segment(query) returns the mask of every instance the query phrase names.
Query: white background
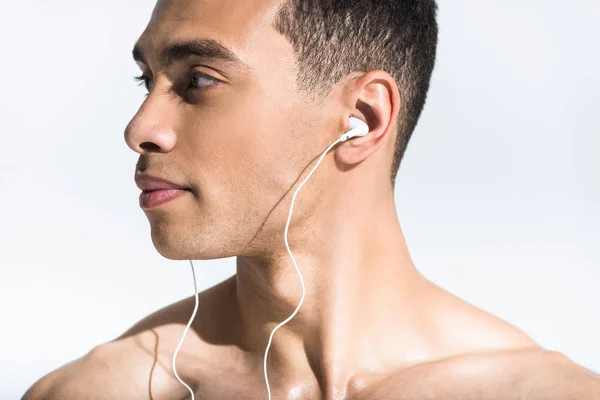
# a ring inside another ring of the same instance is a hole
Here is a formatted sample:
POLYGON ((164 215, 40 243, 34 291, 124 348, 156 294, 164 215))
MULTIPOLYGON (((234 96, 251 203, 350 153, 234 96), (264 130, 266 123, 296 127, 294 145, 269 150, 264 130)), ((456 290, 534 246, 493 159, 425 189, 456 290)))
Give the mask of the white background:
MULTIPOLYGON (((600 372, 600 298, 599 213, 600 90, 599 77, 600 3, 596 0, 564 2, 551 0, 509 1, 454 0, 439 2, 440 44, 428 102, 399 172, 396 196, 400 218, 415 263, 430 279, 467 300, 515 324, 547 348, 561 351, 582 365, 600 372)), ((133 180, 137 155, 124 143, 123 130, 143 100, 144 89, 131 80, 139 72, 131 57, 131 48, 148 21, 154 2, 138 0, 70 1, 0 0, 0 114, 2 152, 0 158, 0 382, 0 399, 18 399, 35 380, 59 366, 86 353, 93 346, 114 339, 141 317, 193 293, 189 262, 165 260, 153 249, 148 221, 138 205, 138 192, 133 180)), ((199 287, 206 288, 234 273, 234 259, 196 262, 199 287)))

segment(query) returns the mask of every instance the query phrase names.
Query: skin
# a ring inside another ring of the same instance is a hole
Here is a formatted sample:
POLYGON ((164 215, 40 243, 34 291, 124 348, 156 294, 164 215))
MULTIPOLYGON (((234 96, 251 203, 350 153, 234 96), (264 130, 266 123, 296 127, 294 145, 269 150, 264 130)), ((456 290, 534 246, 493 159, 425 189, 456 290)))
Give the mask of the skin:
MULTIPOLYGON (((268 358, 269 378, 273 399, 375 400, 380 399, 591 399, 600 397, 599 378, 557 352, 547 351, 516 327, 466 302, 427 280, 413 264, 398 218, 389 177, 401 101, 396 81, 383 70, 354 73, 339 83, 323 102, 315 103, 296 90, 294 55, 290 43, 271 28, 269 22, 280 1, 236 0, 158 0, 149 24, 137 42, 147 63, 138 63, 144 74, 152 79, 151 91, 125 130, 126 145, 141 155, 135 172, 161 177, 190 188, 181 198, 144 211, 150 223, 153 243, 160 254, 172 260, 200 260, 236 256, 237 274, 199 295, 199 310, 177 358, 177 373, 194 389, 197 399, 267 399, 262 366, 265 347, 271 330, 295 310, 301 295, 300 283, 282 236, 293 193, 324 150, 349 128, 348 115, 356 116, 369 124, 369 135, 336 145, 298 195, 287 239, 307 285, 306 298, 298 314, 275 334, 268 358), (201 37, 213 38, 231 48, 250 68, 241 70, 221 62, 193 57, 165 68, 158 61, 159 52, 173 41, 201 37), (215 84, 201 79, 195 89, 185 74, 192 69, 219 81, 215 84)), ((173 377, 171 358, 194 308, 194 296, 152 313, 119 336, 43 377, 25 394, 24 399, 187 399, 188 391, 173 377)))

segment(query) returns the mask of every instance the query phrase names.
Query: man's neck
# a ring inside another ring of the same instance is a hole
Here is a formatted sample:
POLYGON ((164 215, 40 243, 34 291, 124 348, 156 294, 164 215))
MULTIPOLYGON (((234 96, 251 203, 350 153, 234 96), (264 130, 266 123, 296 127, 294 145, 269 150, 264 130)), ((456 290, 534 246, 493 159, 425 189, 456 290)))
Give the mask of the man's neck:
MULTIPOLYGON (((313 217, 320 222, 312 230, 310 226, 299 226, 288 234, 290 248, 304 280, 306 291, 304 302, 294 318, 278 330, 273 339, 268 359, 270 376, 302 376, 308 372, 314 374, 322 388, 338 386, 357 371, 385 371, 403 359, 407 364, 424 356, 425 293, 432 286, 416 269, 411 259, 398 221, 392 196, 388 203, 368 205, 363 211, 339 208, 313 217)), ((283 250, 263 258, 238 257, 235 281, 235 311, 231 314, 239 318, 240 346, 262 359, 268 337, 275 326, 292 314, 301 298, 302 291, 299 277, 287 249, 283 246, 283 250)))

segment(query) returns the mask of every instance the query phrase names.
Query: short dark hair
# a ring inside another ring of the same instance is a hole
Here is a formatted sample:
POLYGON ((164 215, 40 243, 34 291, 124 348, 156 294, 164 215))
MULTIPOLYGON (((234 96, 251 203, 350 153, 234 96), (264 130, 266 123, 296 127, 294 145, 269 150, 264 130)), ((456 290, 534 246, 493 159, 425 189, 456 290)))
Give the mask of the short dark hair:
POLYGON ((344 76, 356 71, 385 70, 396 80, 401 98, 401 107, 391 175, 392 186, 394 186, 398 168, 425 103, 431 75, 435 64, 438 31, 437 20, 437 5, 435 0, 284 0, 274 19, 273 27, 290 41, 297 59, 299 71, 297 82, 300 91, 319 97, 326 95, 344 76))

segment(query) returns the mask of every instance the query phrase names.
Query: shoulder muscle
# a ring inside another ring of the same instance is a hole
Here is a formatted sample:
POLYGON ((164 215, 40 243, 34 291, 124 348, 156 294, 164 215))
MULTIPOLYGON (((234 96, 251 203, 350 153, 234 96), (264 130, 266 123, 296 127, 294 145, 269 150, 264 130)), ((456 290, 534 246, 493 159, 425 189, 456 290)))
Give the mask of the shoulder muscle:
POLYGON ((146 398, 159 398, 169 400, 178 400, 186 394, 174 385, 175 378, 159 363, 153 355, 142 351, 129 348, 118 342, 110 342, 95 347, 84 356, 65 365, 43 377, 32 386, 25 394, 22 400, 67 400, 87 398, 94 398, 99 400, 120 399, 124 400, 146 398))

